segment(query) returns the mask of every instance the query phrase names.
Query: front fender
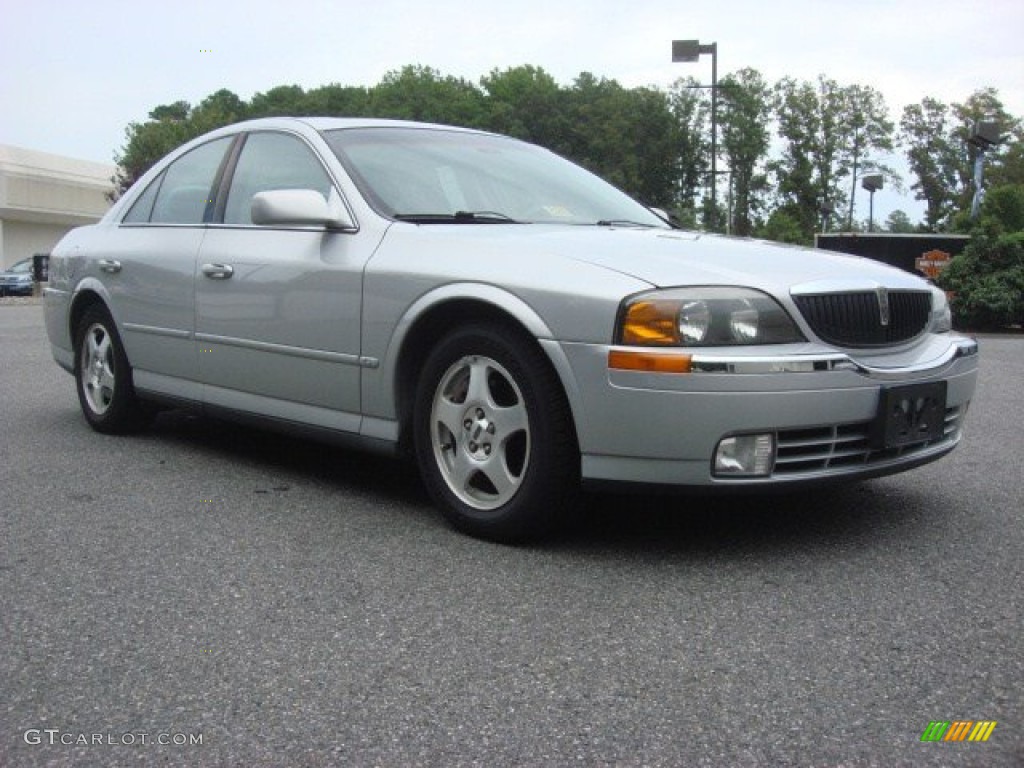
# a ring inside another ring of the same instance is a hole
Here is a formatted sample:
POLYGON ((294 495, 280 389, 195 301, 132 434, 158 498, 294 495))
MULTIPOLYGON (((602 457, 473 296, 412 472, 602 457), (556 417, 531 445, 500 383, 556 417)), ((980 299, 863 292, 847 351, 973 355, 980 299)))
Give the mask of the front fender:
MULTIPOLYGON (((363 356, 362 399, 362 412, 371 419, 397 420, 397 381, 401 356, 410 332, 430 311, 444 304, 456 301, 474 301, 486 304, 517 322, 530 334, 541 341, 554 339, 552 331, 536 311, 521 298, 508 291, 489 284, 472 282, 458 282, 436 287, 422 295, 406 308, 391 330, 386 347, 380 359, 363 356)), ((561 375, 565 369, 558 361, 552 360, 561 375)), ((397 436, 397 423, 393 426, 394 434, 387 437, 397 436)), ((391 426, 384 431, 391 433, 391 426)))

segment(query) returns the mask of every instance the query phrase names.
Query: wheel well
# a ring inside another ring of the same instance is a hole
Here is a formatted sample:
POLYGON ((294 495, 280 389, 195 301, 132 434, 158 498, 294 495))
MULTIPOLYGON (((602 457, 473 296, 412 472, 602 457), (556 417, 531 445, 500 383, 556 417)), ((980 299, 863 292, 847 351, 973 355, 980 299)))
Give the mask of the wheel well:
POLYGON ((69 316, 69 330, 73 348, 76 342, 76 330, 84 313, 91 307, 98 305, 105 308, 104 300, 96 293, 92 291, 83 291, 74 299, 69 316))
MULTIPOLYGON (((400 433, 400 446, 403 451, 410 449, 412 444, 412 420, 418 376, 427 357, 441 338, 453 329, 470 324, 487 324, 499 326, 538 346, 536 339, 517 318, 493 304, 473 299, 458 299, 444 302, 430 309, 417 319, 405 337, 397 366, 395 386, 400 433)), ((557 373, 552 365, 552 372, 557 378, 557 373)))

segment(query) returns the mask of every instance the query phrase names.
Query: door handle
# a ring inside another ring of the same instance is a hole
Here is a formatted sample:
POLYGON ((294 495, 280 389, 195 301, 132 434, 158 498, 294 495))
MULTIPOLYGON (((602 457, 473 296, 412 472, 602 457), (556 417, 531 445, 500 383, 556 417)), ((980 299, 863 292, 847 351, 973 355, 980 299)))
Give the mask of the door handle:
POLYGON ((112 274, 118 272, 123 268, 120 262, 116 260, 106 259, 101 259, 97 262, 101 271, 112 274))
POLYGON ((204 275, 212 279, 229 279, 233 274, 233 266, 225 264, 217 264, 209 263, 202 265, 201 269, 204 275))

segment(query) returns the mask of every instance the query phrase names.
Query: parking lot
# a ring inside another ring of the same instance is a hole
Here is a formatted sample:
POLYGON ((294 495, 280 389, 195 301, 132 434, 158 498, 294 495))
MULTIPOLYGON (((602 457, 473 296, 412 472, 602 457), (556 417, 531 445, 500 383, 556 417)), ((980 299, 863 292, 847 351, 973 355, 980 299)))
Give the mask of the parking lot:
POLYGON ((1021 552, 1023 546, 1024 338, 983 338, 979 392, 968 416, 964 443, 951 456, 910 473, 838 489, 754 498, 588 495, 585 519, 572 533, 540 546, 513 549, 454 534, 432 510, 410 465, 170 412, 143 436, 116 439, 91 432, 79 412, 73 380, 51 361, 38 304, 0 305, 2 420, 0 528, 0 766, 137 765, 326 766, 334 765, 1011 766, 1024 764, 1021 693, 1024 688, 1021 552), (921 742, 931 721, 997 721, 988 742, 921 742))

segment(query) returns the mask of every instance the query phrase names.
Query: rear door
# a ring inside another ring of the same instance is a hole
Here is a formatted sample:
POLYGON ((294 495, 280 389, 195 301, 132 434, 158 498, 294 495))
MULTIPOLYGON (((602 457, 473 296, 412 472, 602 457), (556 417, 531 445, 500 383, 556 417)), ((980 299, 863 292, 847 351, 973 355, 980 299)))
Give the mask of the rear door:
POLYGON ((194 284, 195 264, 208 220, 213 211, 212 193, 234 137, 223 137, 200 145, 174 161, 132 205, 96 263, 111 297, 113 313, 120 326, 128 357, 134 369, 135 383, 139 388, 194 399, 199 397, 197 358, 193 335, 195 314, 194 284))

